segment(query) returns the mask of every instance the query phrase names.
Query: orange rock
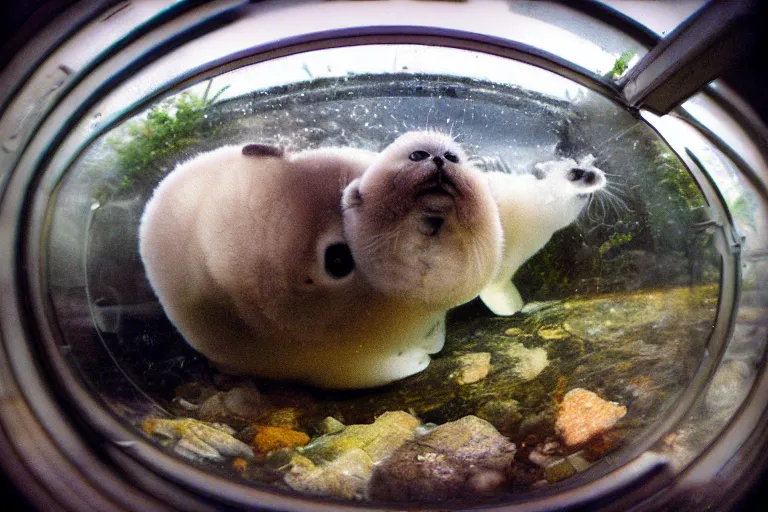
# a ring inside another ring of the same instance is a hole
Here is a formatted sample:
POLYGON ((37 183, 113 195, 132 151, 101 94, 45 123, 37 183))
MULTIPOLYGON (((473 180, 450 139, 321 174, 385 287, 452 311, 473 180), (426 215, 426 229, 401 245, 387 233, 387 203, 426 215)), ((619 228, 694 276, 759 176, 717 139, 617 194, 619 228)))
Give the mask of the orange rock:
POLYGON ((281 448, 293 448, 306 445, 310 440, 309 436, 305 433, 281 427, 267 426, 256 426, 257 432, 251 443, 257 454, 264 455, 281 448))
POLYGON ((559 409, 555 425, 555 429, 566 445, 570 447, 582 445, 594 437, 610 430, 620 418, 624 416, 627 411, 626 407, 607 401, 590 391, 580 388, 575 388, 568 392, 564 397, 559 409))
POLYGON ((232 466, 235 471, 239 473, 244 473, 248 466, 248 461, 245 459, 241 457, 236 457, 232 462, 232 466))

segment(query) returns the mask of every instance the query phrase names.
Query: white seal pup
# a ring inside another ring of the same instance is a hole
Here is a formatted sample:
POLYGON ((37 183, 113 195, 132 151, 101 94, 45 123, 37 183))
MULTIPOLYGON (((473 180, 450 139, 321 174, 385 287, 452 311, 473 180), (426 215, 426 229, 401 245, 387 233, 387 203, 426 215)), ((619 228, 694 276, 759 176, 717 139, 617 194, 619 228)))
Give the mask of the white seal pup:
MULTIPOLYGON (((359 208, 348 205, 342 217, 342 192, 348 200, 363 197, 376 204, 375 197, 357 193, 363 171, 386 168, 393 157, 348 148, 327 148, 291 154, 271 146, 254 144, 242 147, 226 146, 181 164, 159 184, 144 211, 139 232, 140 252, 149 279, 168 316, 191 345, 224 371, 282 380, 294 380, 329 388, 362 388, 385 384, 420 371, 430 362, 427 353, 441 349, 444 337, 443 316, 448 306, 412 307, 423 293, 424 284, 414 283, 401 294, 379 289, 382 281, 364 260, 367 251, 355 255, 346 241, 350 236, 364 247, 375 246, 378 239, 373 231, 354 229, 348 231, 342 224, 359 208)), ((496 226, 496 247, 491 249, 488 281, 500 259, 501 227, 496 226)), ((481 290, 483 281, 460 294, 466 300, 481 290)), ((393 257, 408 257, 412 251, 399 244, 393 257)), ((433 217, 451 217, 450 212, 434 213, 433 217)), ((477 253, 481 249, 468 243, 467 249, 477 253)), ((487 200, 494 205, 485 181, 487 200)), ((432 238, 437 238, 439 227, 433 227, 432 238)), ((455 282, 464 279, 459 275, 450 277, 455 282)), ((417 242, 406 236, 403 243, 417 242)))
POLYGON ((504 234, 504 253, 499 271, 490 283, 480 292, 480 298, 493 313, 502 316, 512 315, 523 307, 524 301, 511 279, 522 264, 544 247, 554 233, 575 221, 593 193, 603 189, 607 183, 604 173, 593 165, 595 159, 591 154, 576 161, 572 159, 562 159, 535 164, 533 173, 516 175, 499 172, 490 172, 486 174, 498 207, 504 234))
POLYGON ((190 344, 223 371, 280 379, 296 379, 320 385, 344 387, 368 382, 356 372, 354 351, 364 344, 367 326, 357 327, 366 307, 368 290, 355 275, 353 261, 343 237, 340 202, 344 187, 363 172, 376 153, 353 149, 329 148, 290 154, 275 146, 255 144, 243 146, 227 146, 201 155, 177 167, 159 183, 144 211, 139 230, 140 253, 148 278, 170 320, 190 344))
POLYGON ((503 236, 497 207, 484 175, 470 164, 462 148, 447 135, 431 131, 414 131, 402 135, 382 152, 360 178, 353 181, 344 191, 343 202, 344 232, 357 265, 357 270, 382 297, 381 306, 400 313, 391 315, 388 321, 392 334, 402 329, 397 323, 421 324, 421 328, 409 329, 409 339, 398 340, 393 334, 383 337, 378 347, 380 354, 372 371, 403 375, 415 373, 425 368, 430 362, 429 354, 438 352, 444 344, 444 318, 448 309, 473 299, 496 273, 500 262, 503 236))

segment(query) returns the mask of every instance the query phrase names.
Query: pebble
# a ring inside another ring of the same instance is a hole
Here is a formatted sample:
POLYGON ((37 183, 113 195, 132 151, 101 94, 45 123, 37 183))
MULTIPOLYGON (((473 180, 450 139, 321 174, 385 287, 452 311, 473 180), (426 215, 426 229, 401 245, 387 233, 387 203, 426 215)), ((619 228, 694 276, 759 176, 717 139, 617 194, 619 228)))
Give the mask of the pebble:
POLYGON ((283 448, 293 448, 307 445, 310 441, 309 436, 305 433, 281 427, 267 426, 254 426, 257 432, 251 443, 257 455, 264 456, 275 450, 283 448))
POLYGON ((571 337, 570 333, 564 329, 560 326, 542 326, 537 332, 538 336, 543 339, 548 340, 552 340, 565 339, 571 337))
POLYGON ((199 419, 206 421, 231 422, 235 420, 256 420, 263 412, 263 401, 258 390, 250 387, 235 387, 228 391, 220 391, 207 398, 200 406, 196 415, 199 419))
POLYGON ((575 388, 566 393, 559 408, 554 428, 565 444, 570 447, 582 445, 591 439, 612 429, 616 422, 625 415, 627 411, 626 407, 600 398, 597 394, 582 388, 575 388))
POLYGON ((487 352, 471 353, 463 355, 457 358, 459 368, 452 376, 459 385, 471 384, 482 380, 486 378, 491 368, 491 354, 487 352))
POLYGON ((547 481, 552 482, 557 482, 565 479, 576 473, 576 469, 571 464, 568 460, 563 458, 551 463, 545 467, 544 472, 547 481))
POLYGON ((225 425, 208 423, 189 418, 177 419, 153 418, 145 419, 142 425, 142 430, 148 434, 160 438, 173 446, 174 453, 195 461, 221 461, 228 457, 241 457, 247 459, 254 459, 254 453, 250 447, 232 436, 233 430, 225 425))
POLYGON ((302 413, 297 407, 284 407, 271 412, 264 418, 259 420, 260 422, 270 426, 281 427, 294 430, 299 430, 302 413))
POLYGON ((536 377, 549 365, 549 361, 546 350, 540 347, 528 348, 519 343, 511 343, 506 351, 506 355, 517 359, 514 369, 515 374, 524 381, 532 380, 536 377))
POLYGON ((255 419, 263 412, 263 401, 260 392, 254 387, 236 387, 228 391, 224 396, 224 405, 228 411, 247 419, 255 419))
POLYGON ((332 434, 337 433, 341 431, 345 428, 344 424, 338 420, 334 418, 329 416, 324 419, 317 427, 317 431, 321 434, 332 434))

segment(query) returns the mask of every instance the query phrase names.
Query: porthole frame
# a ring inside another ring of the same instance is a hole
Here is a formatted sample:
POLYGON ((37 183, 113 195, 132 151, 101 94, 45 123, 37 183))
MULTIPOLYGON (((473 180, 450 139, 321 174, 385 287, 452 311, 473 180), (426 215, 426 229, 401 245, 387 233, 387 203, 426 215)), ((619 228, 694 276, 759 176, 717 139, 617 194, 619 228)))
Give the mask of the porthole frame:
MULTIPOLYGON (((0 390, 7 399, 0 406, 0 448, 16 457, 3 464, 14 480, 37 482, 32 498, 39 506, 65 502, 74 507, 122 510, 139 506, 144 510, 172 508, 212 510, 223 500, 229 506, 278 510, 356 510, 366 506, 258 490, 214 476, 170 456, 150 444, 103 409, 69 371, 61 353, 44 290, 43 234, 45 230, 47 205, 61 175, 91 141, 154 101, 186 86, 231 69, 279 57, 322 48, 372 44, 413 44, 443 46, 479 51, 535 65, 584 85, 639 115, 627 101, 620 87, 558 57, 509 40, 433 27, 371 26, 313 33, 274 42, 195 67, 139 98, 85 139, 62 150, 67 131, 86 115, 90 106, 124 78, 200 34, 252 13, 239 2, 228 2, 221 10, 203 13, 181 33, 165 25, 182 14, 195 14, 195 4, 162 13, 162 17, 134 32, 122 47, 106 52, 65 89, 31 126, 18 161, 3 160, 0 237, 13 242, 0 255, 0 269, 5 291, 0 309, 0 390), (164 43, 110 71, 110 62, 143 36, 142 30, 156 34, 168 30, 164 43), (101 74, 103 89, 79 90, 81 81, 101 74)), ((766 441, 766 405, 754 400, 768 394, 768 376, 763 365, 747 402, 720 437, 722 444, 703 453, 682 476, 675 479, 660 455, 643 450, 634 461, 600 477, 586 486, 562 489, 559 494, 500 505, 498 509, 553 510, 569 505, 619 507, 643 498, 663 505, 671 496, 663 496, 672 489, 682 492, 690 485, 714 478, 721 471, 734 471, 734 454, 721 446, 762 446, 766 441)), ((720 134, 679 109, 673 113, 697 128, 712 144, 731 157, 746 177, 768 199, 768 177, 755 170, 732 149, 720 134)), ((727 89, 708 89, 704 94, 733 114, 752 136, 763 140, 751 143, 767 158, 765 128, 727 89)), ((735 254, 726 288, 734 295, 728 307, 735 306, 739 291, 738 235, 726 221, 722 228, 724 242, 735 254)), ((682 148, 674 148, 691 169, 697 166, 696 158, 682 148)), ((720 328, 720 349, 732 333, 732 322, 720 328)), ((719 355, 713 354, 711 368, 701 374, 702 383, 710 376, 719 355)), ((16 93, 24 87, 29 73, 19 80, 16 93)), ((103 14, 103 6, 94 7, 93 16, 103 14)), ((657 131, 664 138, 664 127, 656 126, 657 131)), ((727 208, 720 216, 727 219, 727 208)))

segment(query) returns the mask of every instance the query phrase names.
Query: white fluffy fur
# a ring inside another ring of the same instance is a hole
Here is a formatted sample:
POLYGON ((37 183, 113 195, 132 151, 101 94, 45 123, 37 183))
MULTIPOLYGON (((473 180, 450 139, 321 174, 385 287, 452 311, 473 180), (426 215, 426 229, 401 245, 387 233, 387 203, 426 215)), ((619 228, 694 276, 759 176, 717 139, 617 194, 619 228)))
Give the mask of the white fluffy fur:
POLYGON ((445 195, 420 197, 414 209, 414 189, 401 191, 412 199, 385 205, 369 185, 391 170, 407 173, 412 144, 431 150, 461 150, 446 137, 407 134, 379 155, 359 150, 334 148, 282 155, 245 156, 241 147, 229 146, 207 153, 180 165, 159 184, 145 209, 139 233, 141 255, 149 279, 171 321, 192 346, 225 371, 276 379, 301 381, 328 388, 361 388, 385 384, 423 370, 430 362, 429 354, 439 351, 444 343, 444 318, 446 309, 474 297, 495 272, 500 258, 501 234, 497 211, 486 182, 471 167, 450 165, 464 195, 448 202, 445 195), (349 275, 335 279, 324 270, 325 247, 348 240, 357 266, 349 275), (359 214, 375 203, 406 223, 368 226, 359 214), (447 219, 437 236, 413 235, 426 208, 447 219), (347 207, 342 216, 342 191, 347 207))
POLYGON ((379 292, 393 298, 398 297, 408 302, 410 308, 431 311, 445 310, 473 299, 496 272, 500 260, 502 236, 497 207, 484 176, 470 164, 460 146, 441 132, 419 131, 405 133, 383 151, 362 176, 348 187, 344 195, 344 229, 361 271, 379 292), (408 157, 418 150, 431 155, 422 161, 413 161, 408 157), (444 172, 440 178, 436 173, 435 158, 441 158, 444 172), (446 153, 456 156, 457 163, 446 160, 446 153), (429 234, 435 221, 440 223, 436 233, 429 234))
POLYGON ((504 236, 504 252, 501 265, 494 279, 480 294, 480 298, 493 313, 503 316, 511 315, 523 308, 524 302, 511 279, 522 264, 544 247, 554 233, 572 223, 587 203, 589 195, 605 186, 606 180, 603 172, 593 166, 594 159, 591 155, 579 160, 565 159, 536 164, 535 169, 544 178, 539 179, 533 174, 512 175, 499 172, 491 172, 486 175, 499 209, 504 236), (596 177, 593 183, 567 180, 569 172, 576 168, 594 172, 596 177))

